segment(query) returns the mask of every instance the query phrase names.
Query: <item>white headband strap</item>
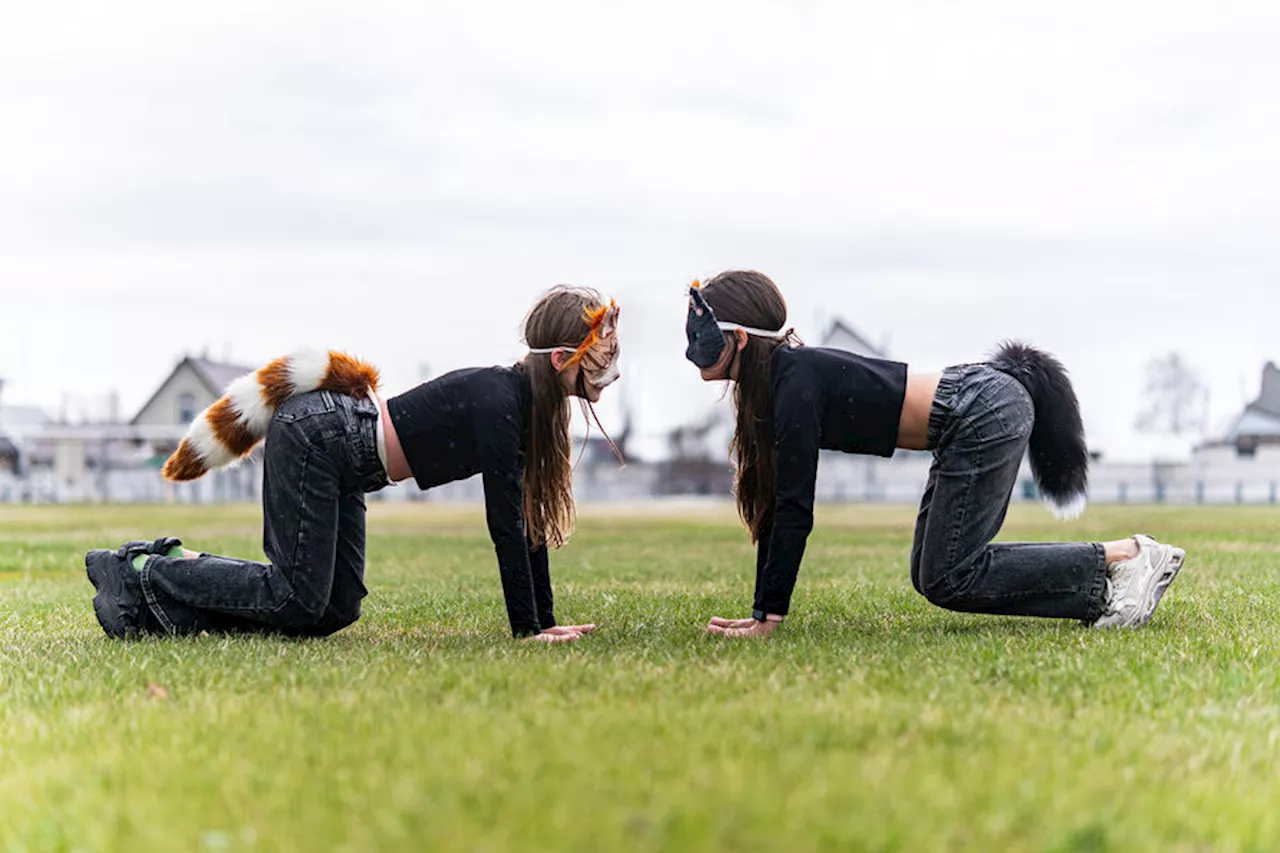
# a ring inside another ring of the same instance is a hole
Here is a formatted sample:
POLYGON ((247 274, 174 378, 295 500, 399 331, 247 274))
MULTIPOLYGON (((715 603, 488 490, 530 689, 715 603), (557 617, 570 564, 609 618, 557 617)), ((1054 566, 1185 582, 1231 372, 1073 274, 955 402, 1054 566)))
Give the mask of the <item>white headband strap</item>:
POLYGON ((541 348, 530 348, 529 352, 533 354, 548 354, 556 352, 566 352, 573 353, 577 351, 577 347, 565 346, 557 346, 559 347, 541 348))
POLYGON ((773 339, 786 339, 788 336, 788 331, 784 329, 773 331, 763 330, 728 322, 718 322, 717 324, 720 329, 724 331, 729 331, 740 330, 745 332, 750 335, 773 339))

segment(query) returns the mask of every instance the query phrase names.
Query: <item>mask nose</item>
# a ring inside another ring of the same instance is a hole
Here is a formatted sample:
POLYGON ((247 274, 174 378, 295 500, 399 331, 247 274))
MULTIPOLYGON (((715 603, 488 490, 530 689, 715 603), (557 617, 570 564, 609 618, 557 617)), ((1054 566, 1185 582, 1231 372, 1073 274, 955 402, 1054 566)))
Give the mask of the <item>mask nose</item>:
POLYGON ((620 368, 616 359, 603 371, 594 374, 587 377, 589 383, 598 388, 603 389, 617 381, 620 377, 620 368))

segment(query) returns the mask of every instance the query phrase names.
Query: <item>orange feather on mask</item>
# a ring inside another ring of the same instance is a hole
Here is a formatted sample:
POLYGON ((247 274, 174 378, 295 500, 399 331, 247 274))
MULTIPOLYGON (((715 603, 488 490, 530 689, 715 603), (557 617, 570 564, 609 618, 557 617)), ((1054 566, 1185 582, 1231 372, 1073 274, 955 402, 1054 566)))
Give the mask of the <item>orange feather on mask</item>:
POLYGON ((618 311, 615 301, 611 300, 607 306, 602 305, 596 309, 584 309, 584 318, 590 326, 590 331, 582 343, 569 358, 564 361, 559 369, 561 372, 580 362, 588 351, 611 333, 607 322, 611 317, 616 319, 618 311))

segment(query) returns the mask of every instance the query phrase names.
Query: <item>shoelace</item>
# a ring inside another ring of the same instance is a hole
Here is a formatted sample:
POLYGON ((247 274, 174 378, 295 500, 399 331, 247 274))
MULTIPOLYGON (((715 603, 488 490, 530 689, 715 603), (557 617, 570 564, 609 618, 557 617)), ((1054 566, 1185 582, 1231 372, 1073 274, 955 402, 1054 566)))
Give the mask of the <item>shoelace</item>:
MULTIPOLYGON (((1123 584, 1115 582, 1110 573, 1110 567, 1108 567, 1108 576, 1106 580, 1107 607, 1112 612, 1118 612, 1123 606, 1126 601, 1130 582, 1134 579, 1132 575, 1128 576, 1123 584)), ((1113 565, 1121 566, 1142 558, 1142 551, 1140 547, 1138 556, 1113 565)))
POLYGON ((1105 580, 1105 585, 1104 600, 1107 613, 1115 613, 1118 609, 1117 604, 1116 587, 1109 575, 1105 580))

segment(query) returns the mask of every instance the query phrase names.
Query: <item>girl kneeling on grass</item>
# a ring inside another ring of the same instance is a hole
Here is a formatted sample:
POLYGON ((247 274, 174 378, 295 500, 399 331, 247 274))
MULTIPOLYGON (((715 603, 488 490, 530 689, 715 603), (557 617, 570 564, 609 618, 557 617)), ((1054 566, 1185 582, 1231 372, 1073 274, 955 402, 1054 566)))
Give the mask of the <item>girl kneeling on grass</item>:
POLYGON ((711 619, 709 633, 731 636, 769 636, 787 614, 813 516, 817 465, 821 448, 890 457, 896 448, 932 451, 934 459, 920 507, 910 560, 912 583, 931 603, 954 611, 1076 619, 1098 628, 1141 626, 1148 620, 1184 562, 1185 552, 1142 535, 1106 543, 991 544, 1002 525, 1027 447, 1033 471, 1041 490, 1060 516, 1074 517, 1084 509, 1088 458, 1076 397, 1062 366, 1051 356, 1019 344, 1007 344, 987 363, 949 367, 940 374, 909 374, 907 365, 830 349, 805 347, 786 326, 787 306, 775 283, 757 271, 728 271, 690 290, 687 355, 706 381, 733 380, 737 422, 733 445, 737 470, 735 488, 738 510, 758 548, 753 619, 711 619))
POLYGON ((488 526, 496 551, 512 633, 544 642, 570 642, 595 629, 593 625, 556 626, 546 549, 563 545, 574 521, 568 397, 577 396, 586 410, 618 376, 618 308, 589 289, 558 287, 545 294, 525 319, 529 354, 515 366, 458 370, 390 399, 379 399, 377 370, 339 353, 301 355, 280 359, 230 385, 227 394, 199 417, 163 470, 167 479, 186 482, 244 456, 264 437, 264 563, 185 551, 177 539, 127 543, 117 551, 95 550, 85 557, 97 618, 108 635, 187 634, 203 631, 260 631, 325 637, 357 621, 364 595, 365 494, 411 477, 424 489, 482 473, 488 526))

